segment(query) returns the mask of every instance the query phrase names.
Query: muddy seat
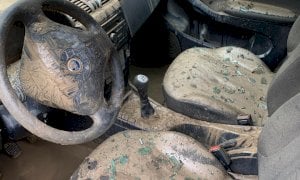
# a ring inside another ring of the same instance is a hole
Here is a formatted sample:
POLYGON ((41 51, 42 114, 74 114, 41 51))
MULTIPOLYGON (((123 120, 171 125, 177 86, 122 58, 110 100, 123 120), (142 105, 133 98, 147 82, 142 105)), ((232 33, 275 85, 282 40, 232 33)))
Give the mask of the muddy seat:
POLYGON ((166 105, 171 109, 193 118, 214 122, 230 124, 237 124, 237 118, 240 114, 252 116, 254 125, 262 126, 267 118, 269 116, 289 98, 295 95, 296 91, 293 82, 295 75, 295 70, 290 70, 295 66, 290 66, 291 63, 296 63, 299 56, 299 47, 297 47, 299 40, 297 33, 300 28, 300 21, 298 17, 290 32, 287 45, 288 49, 288 55, 284 63, 277 73, 271 72, 267 66, 259 58, 249 51, 238 47, 224 47, 216 49, 200 48, 198 47, 189 49, 183 52, 173 61, 165 75, 163 83, 163 88, 166 105))
POLYGON ((196 177, 200 179, 227 179, 229 177, 223 167, 207 149, 198 142, 192 138, 183 134, 175 132, 156 132, 134 131, 125 131, 112 136, 99 146, 86 158, 79 168, 73 175, 71 179, 122 179, 183 179, 194 178, 196 177))

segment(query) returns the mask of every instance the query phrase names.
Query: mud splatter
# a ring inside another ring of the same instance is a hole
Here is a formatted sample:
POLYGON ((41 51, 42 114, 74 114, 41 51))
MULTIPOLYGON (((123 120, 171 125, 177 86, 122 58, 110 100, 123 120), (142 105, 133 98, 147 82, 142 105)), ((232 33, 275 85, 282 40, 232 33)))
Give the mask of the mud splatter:
POLYGON ((94 170, 97 166, 98 162, 97 164, 97 161, 88 161, 88 169, 90 170, 94 170))

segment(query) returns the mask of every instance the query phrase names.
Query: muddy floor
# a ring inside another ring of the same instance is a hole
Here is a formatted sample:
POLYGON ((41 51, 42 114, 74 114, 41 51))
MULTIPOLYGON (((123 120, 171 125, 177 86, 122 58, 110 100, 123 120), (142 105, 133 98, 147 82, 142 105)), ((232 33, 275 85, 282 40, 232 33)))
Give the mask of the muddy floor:
POLYGON ((98 145, 94 142, 82 145, 70 146, 63 146, 39 140, 35 143, 31 144, 26 141, 18 142, 23 152, 22 152, 21 156, 16 159, 12 159, 6 156, 7 155, 0 154, 0 168, 2 175, 2 180, 31 180, 36 179, 51 180, 68 179, 74 171, 80 164, 84 158, 98 145))

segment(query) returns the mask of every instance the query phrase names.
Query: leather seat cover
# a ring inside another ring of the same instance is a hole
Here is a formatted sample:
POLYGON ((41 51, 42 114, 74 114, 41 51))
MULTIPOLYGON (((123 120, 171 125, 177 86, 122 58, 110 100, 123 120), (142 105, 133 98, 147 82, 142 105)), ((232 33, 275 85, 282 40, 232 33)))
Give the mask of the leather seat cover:
POLYGON ((266 67, 264 63, 253 54, 245 49, 234 47, 224 47, 219 49, 195 48, 189 49, 180 54, 173 62, 170 66, 164 78, 163 87, 166 103, 168 107, 176 111, 197 119, 221 123, 236 124, 236 119, 239 114, 251 114, 253 120, 255 125, 261 126, 267 117, 267 111, 266 96, 268 87, 273 77, 273 73, 266 67))
POLYGON ((157 132, 135 131, 125 131, 112 136, 106 140, 93 151, 83 162, 70 179, 144 179, 192 179, 232 179, 227 174, 222 166, 211 153, 198 142, 191 137, 175 132, 157 132))

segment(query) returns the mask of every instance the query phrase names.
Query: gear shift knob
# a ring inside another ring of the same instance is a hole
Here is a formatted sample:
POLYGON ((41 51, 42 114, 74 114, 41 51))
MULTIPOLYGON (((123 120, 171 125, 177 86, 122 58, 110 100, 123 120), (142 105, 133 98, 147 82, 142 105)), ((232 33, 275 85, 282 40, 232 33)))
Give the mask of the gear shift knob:
POLYGON ((149 79, 147 76, 140 74, 136 76, 135 77, 133 81, 133 85, 137 88, 140 99, 141 107, 141 116, 144 118, 148 118, 155 113, 154 109, 150 103, 148 97, 148 85, 149 79))

